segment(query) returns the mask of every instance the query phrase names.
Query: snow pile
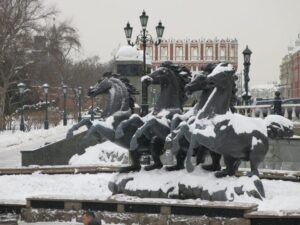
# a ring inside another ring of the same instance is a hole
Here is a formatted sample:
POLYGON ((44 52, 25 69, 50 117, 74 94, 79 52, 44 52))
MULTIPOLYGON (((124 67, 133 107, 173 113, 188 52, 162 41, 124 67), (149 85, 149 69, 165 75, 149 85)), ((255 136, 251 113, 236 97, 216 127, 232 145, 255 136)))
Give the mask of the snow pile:
POLYGON ((117 145, 109 141, 106 141, 106 142, 92 146, 86 149, 84 154, 80 155, 76 154, 69 160, 69 164, 72 165, 89 165, 94 164, 106 166, 120 166, 124 164, 128 164, 129 162, 128 154, 128 150, 117 145))
POLYGON ((263 120, 265 120, 266 126, 270 126, 273 123, 277 123, 275 124, 281 125, 279 126, 283 129, 285 127, 289 129, 293 130, 294 126, 293 122, 290 120, 282 116, 278 115, 269 115, 263 120))
POLYGON ((45 175, 36 173, 32 175, 20 175, 0 176, 0 182, 1 186, 0 191, 0 202, 13 202, 26 203, 25 199, 29 197, 40 196, 52 196, 56 198, 62 197, 73 198, 92 198, 107 197, 111 195, 111 192, 107 189, 107 184, 113 174, 88 174, 66 175, 45 175))
MULTIPOLYGON (((124 45, 126 46, 122 46, 118 51, 115 56, 116 57, 116 61, 137 61, 142 62, 143 60, 143 52, 142 50, 138 50, 136 46, 124 45)), ((151 65, 151 59, 149 55, 147 53, 146 56, 146 63, 149 65, 151 65)))
MULTIPOLYGON (((65 126, 61 125, 54 127, 47 129, 49 130, 42 129, 32 130, 29 132, 23 132, 18 130, 16 131, 7 130, 7 131, 0 132, 0 151, 2 150, 6 150, 6 148, 19 146, 21 147, 28 144, 32 144, 38 147, 39 147, 51 142, 56 139, 60 139, 65 138, 67 132, 71 127, 72 125, 65 126)), ((84 128, 79 130, 81 131, 80 132, 84 130, 84 128)))
POLYGON ((116 184, 120 183, 123 187, 125 180, 129 181, 126 184, 125 189, 131 191, 142 191, 156 192, 160 190, 165 193, 168 193, 168 197, 175 196, 179 196, 181 191, 179 190, 179 186, 182 185, 191 189, 197 188, 203 192, 208 192, 211 197, 216 193, 220 191, 224 191, 227 200, 232 201, 239 197, 234 188, 241 187, 245 194, 247 199, 254 198, 248 196, 245 192, 250 192, 257 189, 255 185, 254 186, 254 181, 258 180, 259 178, 255 176, 250 177, 246 176, 238 177, 227 177, 220 179, 215 177, 214 173, 203 170, 202 168, 198 166, 197 169, 190 173, 185 170, 167 172, 163 169, 159 170, 147 171, 142 171, 137 173, 121 174, 116 175, 111 182, 111 184, 116 184))

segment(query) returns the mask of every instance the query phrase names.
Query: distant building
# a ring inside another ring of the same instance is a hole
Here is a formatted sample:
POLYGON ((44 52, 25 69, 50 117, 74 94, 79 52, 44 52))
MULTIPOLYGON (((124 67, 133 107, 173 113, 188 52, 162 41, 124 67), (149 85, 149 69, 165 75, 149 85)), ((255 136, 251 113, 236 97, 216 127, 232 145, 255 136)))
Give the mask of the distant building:
POLYGON ((189 68, 192 72, 196 72, 200 70, 204 66, 209 63, 218 62, 228 62, 233 64, 237 69, 238 61, 238 43, 237 39, 198 39, 193 40, 187 39, 183 40, 177 39, 171 39, 167 40, 163 40, 159 46, 154 46, 156 44, 148 45, 146 49, 146 53, 152 60, 152 69, 155 70, 159 67, 161 63, 168 60, 178 64, 183 65, 189 68))
POLYGON ((295 46, 289 46, 288 49, 288 54, 283 57, 282 62, 280 66, 280 90, 282 94, 283 97, 288 98, 299 98, 300 96, 300 33, 298 37, 298 38, 295 42, 295 46))
POLYGON ((254 85, 250 87, 250 92, 253 99, 259 98, 266 99, 273 99, 275 96, 275 91, 279 90, 276 83, 271 83, 269 84, 264 84, 254 85))

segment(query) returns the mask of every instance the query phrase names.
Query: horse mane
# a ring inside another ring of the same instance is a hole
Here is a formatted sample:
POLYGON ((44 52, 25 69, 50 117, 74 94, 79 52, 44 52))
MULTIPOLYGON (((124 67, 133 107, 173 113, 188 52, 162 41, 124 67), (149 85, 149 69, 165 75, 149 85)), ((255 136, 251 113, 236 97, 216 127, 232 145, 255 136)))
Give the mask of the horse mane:
POLYGON ((127 91, 128 99, 127 98, 128 106, 132 112, 134 111, 135 103, 135 97, 134 99, 133 95, 138 95, 140 92, 131 84, 130 83, 129 79, 125 78, 126 77, 121 77, 121 75, 110 71, 109 72, 105 72, 103 75, 103 77, 108 78, 113 78, 112 81, 117 83, 123 88, 125 87, 127 91))
MULTIPOLYGON (((236 94, 238 90, 236 86, 236 81, 238 78, 234 73, 233 77, 233 81, 232 94, 230 100, 230 106, 229 106, 232 113, 235 113, 237 111, 235 107, 237 100, 237 96, 236 94)), ((206 74, 210 74, 220 62, 216 62, 218 63, 210 63, 205 66, 204 66, 200 69, 206 74)), ((229 63, 225 62, 227 63, 223 63, 223 64, 228 65, 229 63)))
POLYGON ((186 84, 188 84, 191 80, 192 75, 190 71, 187 67, 183 66, 179 66, 178 64, 174 64, 174 63, 170 61, 166 61, 161 64, 161 67, 165 67, 172 70, 176 76, 180 80, 179 85, 179 89, 180 93, 179 97, 182 104, 188 99, 185 93, 184 89, 186 84))

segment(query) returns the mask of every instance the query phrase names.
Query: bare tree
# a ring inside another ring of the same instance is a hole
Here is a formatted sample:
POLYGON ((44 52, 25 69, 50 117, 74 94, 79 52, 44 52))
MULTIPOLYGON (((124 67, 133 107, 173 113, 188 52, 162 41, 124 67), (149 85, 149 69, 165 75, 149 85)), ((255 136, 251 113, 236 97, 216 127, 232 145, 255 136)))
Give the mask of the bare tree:
POLYGON ((70 55, 72 51, 79 51, 81 44, 79 38, 78 32, 75 28, 71 26, 69 21, 65 21, 56 25, 55 23, 51 26, 46 27, 45 31, 45 35, 47 40, 47 50, 50 55, 55 66, 57 70, 57 74, 60 79, 59 81, 62 83, 66 83, 68 78, 67 79, 67 74, 65 66, 70 60, 70 55))
POLYGON ((30 40, 33 32, 37 32, 41 29, 40 22, 55 13, 55 9, 46 9, 40 0, 1 0, 0 3, 0 130, 5 129, 5 113, 4 113, 7 97, 7 93, 11 85, 16 84, 22 75, 25 76, 23 72, 31 62, 26 56, 26 52, 30 47, 30 40))

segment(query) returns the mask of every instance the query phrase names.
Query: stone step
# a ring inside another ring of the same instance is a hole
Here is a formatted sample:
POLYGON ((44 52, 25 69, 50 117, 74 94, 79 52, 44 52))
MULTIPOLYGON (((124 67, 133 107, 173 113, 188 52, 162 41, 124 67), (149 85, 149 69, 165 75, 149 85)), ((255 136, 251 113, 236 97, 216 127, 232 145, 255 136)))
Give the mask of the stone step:
POLYGON ((45 174, 67 174, 88 173, 92 174, 97 173, 111 173, 119 171, 119 167, 114 167, 98 166, 92 165, 94 166, 52 166, 34 167, 30 167, 10 168, 0 168, 0 175, 15 175, 30 174, 40 172, 38 173, 45 174))

